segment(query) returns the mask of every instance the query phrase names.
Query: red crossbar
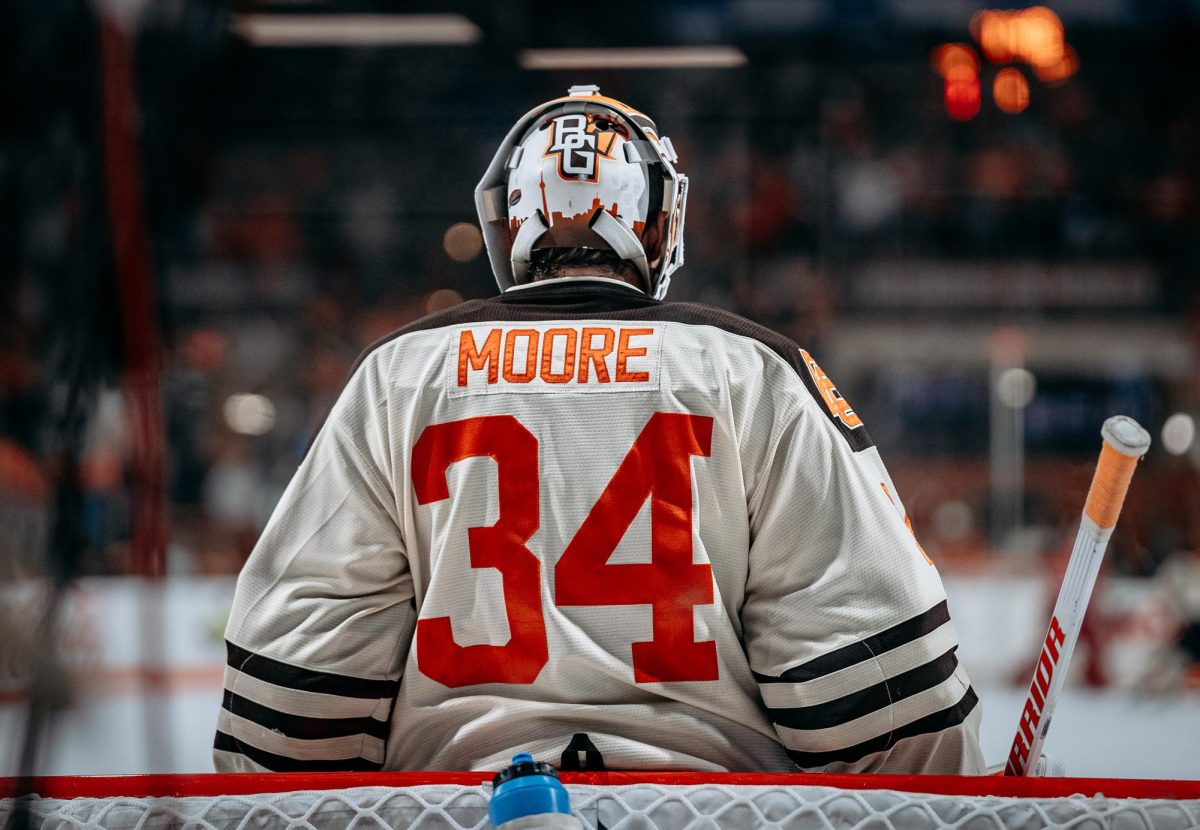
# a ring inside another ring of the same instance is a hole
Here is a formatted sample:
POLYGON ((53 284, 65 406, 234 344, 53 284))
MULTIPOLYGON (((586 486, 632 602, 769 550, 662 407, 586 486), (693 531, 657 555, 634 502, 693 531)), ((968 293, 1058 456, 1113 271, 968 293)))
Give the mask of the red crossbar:
MULTIPOLYGON (((893 775, 774 773, 612 772, 578 773, 563 772, 563 783, 624 786, 642 783, 665 785, 823 786, 852 790, 889 790, 948 795, 1052 798, 1076 795, 1149 799, 1200 800, 1200 781, 1139 779, 976 777, 893 775)), ((490 772, 383 772, 379 773, 333 773, 201 774, 113 776, 52 776, 23 781, 17 778, 0 778, 0 798, 31 792, 47 798, 170 797, 240 795, 308 790, 330 790, 357 787, 408 787, 430 784, 477 785, 491 779, 490 772)))

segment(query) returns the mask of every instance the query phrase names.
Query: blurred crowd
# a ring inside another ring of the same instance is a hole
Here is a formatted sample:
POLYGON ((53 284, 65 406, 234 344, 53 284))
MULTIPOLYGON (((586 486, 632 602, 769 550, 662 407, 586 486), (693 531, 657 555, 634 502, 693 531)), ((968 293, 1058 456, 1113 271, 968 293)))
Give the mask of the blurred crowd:
MULTIPOLYGON (((1081 71, 1060 86, 1033 85, 1029 109, 1009 116, 988 103, 966 123, 949 117, 928 56, 940 38, 968 39, 965 20, 960 32, 858 32, 747 44, 748 66, 738 70, 658 73, 520 73, 507 58, 436 50, 268 50, 221 38, 198 71, 175 71, 176 88, 161 79, 182 36, 173 28, 147 29, 138 40, 144 186, 162 345, 169 573, 236 573, 362 349, 389 331, 434 310, 495 291, 474 223, 472 188, 506 127, 527 107, 585 80, 648 111, 672 138, 693 185, 686 224, 687 264, 673 282, 673 299, 712 302, 780 330, 820 355, 841 325, 869 318, 919 328, 941 313, 980 327, 1099 317, 1111 321, 1114 341, 1128 321, 1160 323, 1190 344, 1190 372, 1164 377, 1145 369, 1122 387, 1153 430, 1170 411, 1200 412, 1200 103, 1187 44, 1197 32, 1119 32, 1101 26, 1076 33, 1081 71), (965 271, 1025 264, 1079 270, 1079 294, 1013 304, 980 302, 951 310, 889 305, 861 288, 883 263, 897 286, 933 265, 965 271), (1130 290, 1099 311, 1087 297, 1089 271, 1099 263, 1128 268, 1130 290)), ((54 397, 55 270, 69 270, 81 210, 78 166, 97 137, 71 120, 47 119, 46 136, 6 151, 2 174, 19 195, 20 222, 7 236, 4 328, 0 333, 0 514, 9 561, 34 563, 45 540, 55 477, 47 451, 47 415, 54 397)), ((872 426, 927 548, 953 562, 991 556, 997 546, 988 532, 987 366, 967 375, 905 374, 884 364, 841 388, 872 426)), ((131 422, 119 362, 90 401, 81 454, 87 573, 122 573, 129 558, 131 422)), ((1128 529, 1115 542, 1118 572, 1147 575, 1177 554, 1200 548, 1200 453, 1154 453, 1132 499, 1128 529)), ((1073 526, 1090 473, 1090 457, 1053 435, 1032 449, 1027 466, 1030 528, 1051 529, 1029 543, 1037 553, 1054 553, 1073 526)), ((1090 417, 1090 391, 1071 387, 1090 417)), ((1095 371, 1107 371, 1099 342, 1095 371)))

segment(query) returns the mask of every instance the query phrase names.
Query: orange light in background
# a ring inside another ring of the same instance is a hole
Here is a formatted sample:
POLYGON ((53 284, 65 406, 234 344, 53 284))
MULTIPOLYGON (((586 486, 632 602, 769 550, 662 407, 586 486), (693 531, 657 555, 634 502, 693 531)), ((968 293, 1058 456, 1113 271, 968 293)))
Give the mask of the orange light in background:
POLYGON ((931 63, 933 70, 946 79, 952 72, 966 66, 973 73, 978 73, 979 59, 974 49, 964 43, 948 43, 940 45, 934 49, 931 55, 931 63))
POLYGON ((1067 47, 1062 22, 1056 13, 1044 6, 1036 6, 1021 10, 983 10, 973 15, 969 28, 989 61, 999 64, 1020 60, 1035 68, 1056 66, 1060 63, 1067 47))
POLYGON ((471 222, 460 222, 452 225, 445 231, 443 238, 443 248, 447 255, 456 262, 469 262, 479 255, 483 248, 483 241, 479 228, 471 222))
POLYGON ((459 292, 453 289, 441 288, 432 291, 424 300, 424 313, 428 315, 450 308, 463 302, 463 297, 459 292))
POLYGON ((1029 104, 1030 92, 1028 82, 1020 71, 1011 67, 1006 67, 998 72, 993 83, 993 96, 998 108, 1002 111, 1009 114, 1016 114, 1025 110, 1029 104))
POLYGON ((1062 52, 1057 62, 1046 66, 1035 66, 1034 70, 1037 77, 1041 82, 1051 85, 1059 84, 1070 78, 1078 71, 1079 65, 1078 54, 1069 44, 1065 44, 1062 52))
POLYGON ((1018 54, 1032 67, 1055 65, 1061 58, 1065 45, 1063 25, 1057 15, 1050 9, 1040 6, 1034 6, 1016 14, 1013 23, 1018 54))
POLYGON ((973 16, 970 23, 970 29, 973 36, 979 43, 986 57, 994 63, 1005 63, 1013 58, 1010 42, 1009 12, 993 10, 982 10, 973 16))
MULTIPOLYGON (((1079 70, 1079 56, 1066 40, 1062 21, 1055 12, 1044 6, 1033 6, 1025 9, 1011 10, 985 9, 978 12, 970 19, 970 30, 987 60, 996 64, 1022 62, 1028 65, 1038 80, 1049 85, 1063 83, 1079 70)), ((1029 82, 1021 71, 1013 67, 1005 67, 998 72, 993 82, 993 96, 998 108, 1006 113, 1014 114, 1024 111, 1028 106, 1030 94, 1029 82)), ((951 93, 946 50, 960 44, 948 44, 934 51, 934 59, 946 82, 947 108, 949 112, 951 93)), ((972 70, 978 78, 978 65, 972 70)))

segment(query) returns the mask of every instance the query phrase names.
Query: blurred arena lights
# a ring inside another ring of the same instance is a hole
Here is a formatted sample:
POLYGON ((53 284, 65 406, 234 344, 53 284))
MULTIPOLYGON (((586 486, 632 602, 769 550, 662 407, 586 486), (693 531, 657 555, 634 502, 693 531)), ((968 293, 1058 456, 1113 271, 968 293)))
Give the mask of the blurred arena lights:
POLYGON ((450 258, 457 262, 464 263, 474 260, 482 252, 483 242, 481 232, 475 224, 467 222, 460 222, 452 225, 445 231, 443 238, 443 249, 450 258))
POLYGON ((947 113, 956 120, 967 121, 974 117, 980 111, 981 96, 980 83, 977 75, 947 78, 945 82, 944 103, 947 113))
POLYGON ((1064 44, 1064 49, 1060 58, 1056 63, 1048 65, 1034 65, 1034 73, 1041 82, 1048 85, 1057 85, 1067 80, 1077 72, 1079 67, 1078 55, 1074 48, 1068 44, 1064 44))
POLYGON ((948 43, 940 45, 933 50, 931 57, 931 64, 935 71, 943 77, 948 77, 953 73, 964 74, 968 72, 977 75, 980 61, 974 49, 963 43, 948 43))
POLYGON ((263 395, 250 393, 232 394, 225 402, 223 412, 227 424, 234 432, 244 435, 257 436, 265 434, 273 428, 276 418, 276 409, 272 401, 263 395))
POLYGON ((1195 439, 1196 427, 1194 418, 1187 413, 1177 412, 1168 417, 1164 422, 1161 431, 1161 439, 1164 449, 1172 455, 1181 456, 1187 453, 1191 448, 1195 439))
POLYGON ((996 394, 1001 403, 1012 409, 1024 409, 1033 399, 1036 392, 1036 377, 1028 370, 1021 367, 1011 367, 1001 372, 996 381, 996 394))
POLYGON ((949 43, 938 46, 932 53, 931 62, 934 69, 944 80, 944 104, 947 114, 956 120, 964 121, 972 119, 979 111, 981 102, 981 92, 979 76, 979 59, 972 48, 962 43, 949 43))
POLYGON ((342 14, 314 15, 248 13, 235 15, 229 27, 234 32, 257 46, 384 46, 473 45, 481 40, 481 30, 466 17, 458 14, 342 14))
POLYGON ((749 59, 741 49, 727 45, 708 46, 583 48, 527 49, 521 51, 518 60, 520 67, 529 70, 591 69, 675 69, 698 68, 736 68, 745 65, 749 59))
POLYGON ((998 72, 993 83, 993 97, 999 109, 1008 114, 1017 114, 1023 111, 1028 107, 1030 94, 1029 85, 1021 71, 1013 67, 1005 67, 998 72))
POLYGON ((425 299, 423 309, 426 315, 431 314, 451 308, 463 302, 463 295, 457 290, 445 288, 440 288, 431 292, 425 299))
POLYGON ((998 64, 1022 61, 1033 67, 1051 67, 1061 62, 1066 46, 1064 29, 1060 18, 1049 8, 1040 5, 1020 10, 983 10, 973 15, 969 28, 989 61, 998 64))
POLYGON ((933 511, 932 518, 934 531, 939 538, 949 541, 957 541, 968 537, 974 529, 974 514, 971 508, 966 502, 956 499, 950 499, 939 504, 933 511))
MULTIPOLYGON (((1063 24, 1056 13, 1043 5, 1015 10, 984 9, 971 18, 969 30, 989 62, 1000 65, 1022 62, 1029 66, 1039 81, 1048 85, 1057 85, 1072 77, 1079 69, 1079 55, 1066 40, 1063 24)), ((948 115, 957 120, 969 120, 979 112, 979 59, 971 47, 961 43, 945 43, 935 48, 930 59, 934 69, 945 81, 945 107, 948 115)), ((992 89, 997 108, 1008 114, 1021 113, 1029 106, 1030 88, 1026 77, 1016 67, 1006 66, 996 74, 992 89)))

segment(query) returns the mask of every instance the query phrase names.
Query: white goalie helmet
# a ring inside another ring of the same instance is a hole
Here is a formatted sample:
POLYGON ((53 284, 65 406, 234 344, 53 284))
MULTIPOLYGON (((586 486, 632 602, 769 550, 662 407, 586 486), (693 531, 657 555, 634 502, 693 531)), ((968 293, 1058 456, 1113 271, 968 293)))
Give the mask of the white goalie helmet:
POLYGON ((532 109, 509 131, 475 191, 475 201, 491 264, 501 291, 526 282, 535 249, 580 248, 610 250, 636 267, 644 282, 644 291, 658 299, 664 298, 673 272, 683 264, 683 229, 688 179, 675 170, 676 155, 669 139, 660 135, 652 119, 625 104, 601 95, 597 86, 574 86, 564 96, 532 109))

